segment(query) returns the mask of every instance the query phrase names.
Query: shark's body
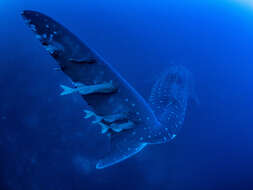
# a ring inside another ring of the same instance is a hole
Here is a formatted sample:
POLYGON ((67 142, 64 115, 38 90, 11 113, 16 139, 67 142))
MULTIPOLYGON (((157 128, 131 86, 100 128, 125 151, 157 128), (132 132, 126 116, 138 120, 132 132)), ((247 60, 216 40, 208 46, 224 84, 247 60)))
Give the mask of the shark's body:
POLYGON ((102 129, 102 133, 108 133, 111 137, 111 149, 109 153, 99 160, 96 166, 99 169, 104 168, 119 162, 135 154, 141 150, 147 145, 167 142, 175 137, 184 119, 189 93, 188 84, 185 83, 189 78, 183 78, 180 85, 172 76, 187 77, 188 71, 183 68, 173 66, 153 87, 150 99, 151 107, 128 83, 122 77, 93 50, 89 48, 74 35, 61 25, 49 17, 34 11, 24 11, 22 15, 43 45, 46 49, 59 64, 62 71, 71 78, 72 81, 78 84, 76 89, 67 87, 62 84, 63 91, 62 95, 70 94, 74 92, 78 92, 93 110, 85 110, 86 118, 94 117, 94 123, 100 125, 102 129))

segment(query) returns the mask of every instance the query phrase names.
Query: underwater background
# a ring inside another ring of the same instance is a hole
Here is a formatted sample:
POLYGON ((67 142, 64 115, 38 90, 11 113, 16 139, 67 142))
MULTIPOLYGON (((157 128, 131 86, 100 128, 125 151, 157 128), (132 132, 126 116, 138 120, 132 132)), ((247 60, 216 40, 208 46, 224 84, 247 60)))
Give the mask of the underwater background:
POLYGON ((56 0, 52 1, 48 0, 0 0, 0 149, 0 190, 35 190, 134 189, 184 190, 235 189, 253 189, 253 76, 253 1, 219 0, 130 0, 126 1, 112 0, 103 1, 95 0, 56 0), (87 105, 78 95, 60 97, 60 84, 71 85, 70 79, 62 73, 54 70, 57 64, 44 49, 25 25, 20 15, 23 9, 36 10, 48 15, 65 26, 106 59, 144 98, 148 99, 152 86, 170 63, 185 65, 193 74, 200 104, 191 103, 188 108, 186 118, 182 129, 177 137, 171 143, 159 145, 149 146, 130 159, 103 170, 96 170, 93 166, 94 162, 108 149, 109 143, 99 130, 83 119, 83 111, 87 105))

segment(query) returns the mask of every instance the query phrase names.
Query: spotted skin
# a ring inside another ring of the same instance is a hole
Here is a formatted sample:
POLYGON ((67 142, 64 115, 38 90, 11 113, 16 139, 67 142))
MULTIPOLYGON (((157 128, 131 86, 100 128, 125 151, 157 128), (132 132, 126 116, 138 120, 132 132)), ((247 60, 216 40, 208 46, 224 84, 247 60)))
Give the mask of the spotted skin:
MULTIPOLYGON (((33 32, 35 32, 37 38, 52 57, 58 62, 60 69, 64 73, 75 83, 81 83, 88 86, 93 85, 98 85, 111 82, 117 90, 110 93, 94 93, 81 96, 88 104, 96 115, 104 117, 125 113, 127 117, 124 121, 113 120, 113 127, 120 126, 125 126, 126 123, 131 122, 131 128, 124 128, 118 132, 108 130, 111 137, 111 151, 98 161, 96 168, 101 169, 115 164, 130 157, 143 149, 147 144, 167 142, 175 137, 168 123, 162 123, 164 117, 173 117, 172 108, 165 109, 168 113, 164 112, 163 116, 157 117, 158 112, 152 110, 150 106, 136 91, 129 83, 125 80, 107 63, 94 51, 63 26, 58 23, 51 18, 41 13, 34 11, 23 11, 22 15, 27 24, 33 32)), ((182 119, 187 105, 182 105, 183 113, 182 119)), ((181 108, 176 114, 181 113, 181 108)), ((158 90, 154 86, 153 91, 158 90)), ((94 122, 97 126, 99 122, 94 122)), ((161 82, 165 83, 165 79, 161 82)))
POLYGON ((162 127, 158 130, 153 130, 153 134, 163 135, 164 141, 168 141, 174 138, 178 133, 181 128, 184 121, 185 116, 188 102, 189 99, 192 95, 193 90, 192 83, 192 76, 190 72, 184 67, 180 65, 169 65, 168 69, 164 73, 156 82, 151 90, 151 94, 149 100, 152 109, 155 113, 162 127))

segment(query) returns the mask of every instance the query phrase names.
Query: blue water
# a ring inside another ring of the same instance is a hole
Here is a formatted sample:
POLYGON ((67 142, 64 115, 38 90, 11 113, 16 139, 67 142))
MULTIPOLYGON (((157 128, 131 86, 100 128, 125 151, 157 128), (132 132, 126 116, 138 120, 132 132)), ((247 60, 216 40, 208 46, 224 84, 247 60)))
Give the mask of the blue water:
POLYGON ((155 1, 147 0, 130 0, 126 1, 110 0, 106 1, 90 0, 33 1, 29 0, 0 0, 0 7, 0 125, 0 190, 43 190, 138 189, 180 190, 239 189, 253 189, 253 127, 252 117, 253 113, 253 53, 253 7, 233 1, 199 0, 190 1, 186 0, 155 1), (60 84, 71 85, 70 80, 62 73, 54 70, 56 63, 41 46, 24 24, 19 12, 25 9, 30 9, 40 11, 52 17, 64 25, 103 56, 144 98, 148 99, 153 84, 170 63, 182 64, 194 73, 196 90, 200 100, 199 106, 193 103, 189 105, 183 129, 172 143, 150 146, 132 158, 104 170, 96 170, 91 165, 108 149, 109 143, 99 130, 83 119, 83 110, 86 105, 78 95, 60 97, 60 84))

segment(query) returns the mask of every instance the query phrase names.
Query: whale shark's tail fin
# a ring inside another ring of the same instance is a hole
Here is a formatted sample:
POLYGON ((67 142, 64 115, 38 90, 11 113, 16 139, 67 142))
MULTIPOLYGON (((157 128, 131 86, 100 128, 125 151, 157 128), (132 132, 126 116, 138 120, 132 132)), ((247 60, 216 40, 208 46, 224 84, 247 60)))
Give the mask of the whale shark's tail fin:
POLYGON ((184 67, 180 65, 176 65, 172 64, 162 76, 156 82, 151 90, 151 94, 149 100, 150 104, 156 115, 159 121, 163 124, 167 125, 173 132, 173 134, 177 134, 176 133, 182 124, 184 120, 187 105, 189 98, 194 98, 198 103, 198 99, 194 91, 192 74, 184 67))

